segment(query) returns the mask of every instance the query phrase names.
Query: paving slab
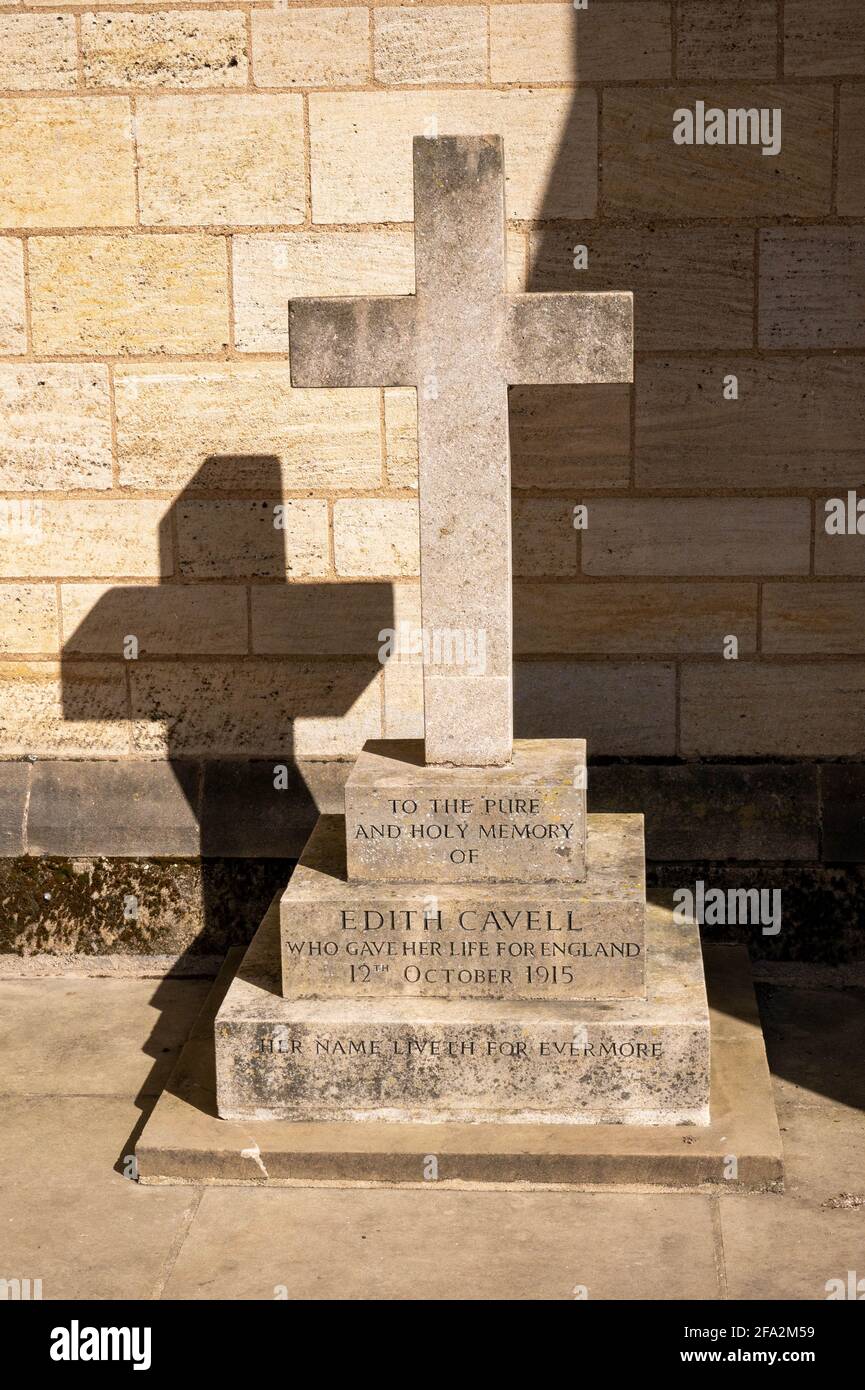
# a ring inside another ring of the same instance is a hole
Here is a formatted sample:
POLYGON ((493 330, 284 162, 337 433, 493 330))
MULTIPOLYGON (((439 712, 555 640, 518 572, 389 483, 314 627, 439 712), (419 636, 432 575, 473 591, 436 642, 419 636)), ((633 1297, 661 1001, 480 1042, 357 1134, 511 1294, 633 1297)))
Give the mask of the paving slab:
POLYGON ((815 1105, 829 1099, 865 1111, 865 1068, 862 1061, 865 989, 858 987, 839 989, 800 988, 793 990, 763 985, 760 990, 761 1011, 764 1019, 767 1053, 776 1082, 779 1105, 815 1105))
POLYGON ((784 1151, 785 1169, 785 1191, 791 1195, 813 1201, 830 1209, 858 1204, 865 1241, 865 1115, 862 1111, 824 1099, 822 1103, 803 1106, 779 1105, 779 1123, 784 1151))
POLYGON ((130 1098, 77 1097, 0 1098, 0 1243, 3 1278, 41 1279, 43 1299, 149 1299, 161 1290, 173 1250, 181 1241, 199 1196, 189 1188, 147 1191, 114 1167, 130 1145, 128 1141, 140 1114, 130 1098))
POLYGON ((159 1094, 212 982, 139 979, 60 978, 38 980, 0 980, 0 1055, 3 1059, 0 1093, 23 1095, 32 1094, 159 1094))
POLYGON ((718 1296, 709 1199, 695 1194, 610 1194, 435 1191, 430 1183, 426 1191, 249 1190, 209 1188, 165 1289, 165 1298, 402 1300, 595 1299, 714 1299, 718 1296))
POLYGON ((721 1226, 729 1299, 771 1299, 818 1300, 828 1298, 827 1281, 840 1280, 846 1284, 849 1270, 862 1279, 865 1268, 865 1217, 862 1210, 830 1209, 789 1196, 750 1194, 739 1197, 721 1197, 721 1226))

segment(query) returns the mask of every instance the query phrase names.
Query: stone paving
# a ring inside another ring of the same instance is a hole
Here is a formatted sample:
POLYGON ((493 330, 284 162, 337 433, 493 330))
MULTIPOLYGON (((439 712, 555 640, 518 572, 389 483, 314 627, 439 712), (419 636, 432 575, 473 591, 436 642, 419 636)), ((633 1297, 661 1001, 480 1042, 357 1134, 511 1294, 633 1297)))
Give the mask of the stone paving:
POLYGON ((582 1287, 595 1299, 824 1299, 827 1280, 865 1275, 865 1077, 862 1065, 862 990, 762 984, 759 991, 786 1155, 787 1187, 783 1194, 303 1188, 140 1187, 125 1176, 125 1160, 210 986, 206 980, 68 978, 0 980, 0 1278, 42 1278, 43 1298, 226 1299, 573 1299, 582 1287))

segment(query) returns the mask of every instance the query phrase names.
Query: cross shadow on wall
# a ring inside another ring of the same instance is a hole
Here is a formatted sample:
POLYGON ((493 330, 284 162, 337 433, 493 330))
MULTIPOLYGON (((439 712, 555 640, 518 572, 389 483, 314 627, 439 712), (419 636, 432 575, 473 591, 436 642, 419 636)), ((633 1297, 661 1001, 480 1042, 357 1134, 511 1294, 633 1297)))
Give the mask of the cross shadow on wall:
MULTIPOLYGON (((283 504, 279 457, 209 456, 161 519, 159 530, 160 581, 110 587, 95 600, 82 590, 83 617, 65 640, 62 656, 62 701, 66 720, 104 722, 107 712, 91 677, 107 672, 126 686, 122 718, 128 721, 131 758, 167 761, 182 796, 180 818, 197 823, 202 875, 201 930, 183 945, 190 954, 222 954, 228 946, 248 940, 315 821, 318 809, 311 781, 339 796, 338 771, 331 760, 345 757, 380 730, 379 631, 393 626, 393 591, 391 583, 293 580, 292 503, 283 504), (239 488, 236 479, 255 477, 255 491, 239 488)), ((139 929, 135 949, 148 950, 139 929)))

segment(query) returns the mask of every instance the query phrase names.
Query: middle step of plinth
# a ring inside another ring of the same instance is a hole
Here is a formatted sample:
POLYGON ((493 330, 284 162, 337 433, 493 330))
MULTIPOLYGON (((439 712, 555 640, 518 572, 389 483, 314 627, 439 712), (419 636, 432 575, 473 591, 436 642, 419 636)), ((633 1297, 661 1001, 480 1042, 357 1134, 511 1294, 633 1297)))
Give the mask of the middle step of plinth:
POLYGON ((634 999, 645 995, 645 867, 643 817, 638 814, 588 816, 588 872, 583 882, 446 884, 360 883, 347 880, 344 817, 321 816, 280 903, 282 983, 284 997, 302 999, 426 997, 480 999, 634 999))

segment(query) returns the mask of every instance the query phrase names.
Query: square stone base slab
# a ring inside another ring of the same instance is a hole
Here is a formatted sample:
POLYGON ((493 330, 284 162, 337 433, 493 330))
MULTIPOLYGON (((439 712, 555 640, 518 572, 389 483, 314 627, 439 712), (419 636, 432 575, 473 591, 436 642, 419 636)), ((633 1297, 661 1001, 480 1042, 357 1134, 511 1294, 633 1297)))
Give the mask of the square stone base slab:
POLYGON ((282 897, 280 907, 283 995, 295 999, 475 998, 480 999, 634 999, 645 996, 645 865, 643 816, 638 814, 588 816, 588 875, 582 883, 468 884, 357 883, 346 878, 345 823, 341 816, 321 816, 282 897))
POLYGON ((215 1020, 218 1111, 226 1119, 394 1121, 398 1122, 707 1124, 710 1064, 708 1013, 698 926, 694 922, 676 923, 671 912, 652 915, 646 923, 646 1000, 552 1000, 340 998, 317 1000, 282 998, 278 917, 271 907, 248 950, 215 1020))
POLYGON ((358 881, 449 883, 579 881, 586 876, 586 744, 584 739, 515 739, 510 763, 495 767, 427 766, 422 740, 375 740, 366 742, 345 784, 348 877, 358 881))
POLYGON ((712 1034, 710 1125, 703 1127, 596 1125, 449 1125, 366 1123, 231 1122, 216 1116, 213 1026, 215 1015, 240 961, 241 951, 231 953, 166 1086, 135 1147, 141 1184, 404 1187, 618 1190, 780 1190, 783 1178, 782 1147, 746 949, 736 946, 705 946, 704 951, 712 1034))

